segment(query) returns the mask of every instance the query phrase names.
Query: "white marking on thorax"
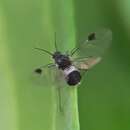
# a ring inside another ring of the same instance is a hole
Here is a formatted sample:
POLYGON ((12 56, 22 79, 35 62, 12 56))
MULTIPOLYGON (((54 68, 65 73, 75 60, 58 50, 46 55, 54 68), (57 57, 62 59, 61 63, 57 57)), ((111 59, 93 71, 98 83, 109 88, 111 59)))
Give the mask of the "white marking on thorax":
POLYGON ((70 73, 74 71, 78 71, 75 66, 71 66, 67 68, 63 71, 65 76, 65 77, 69 75, 70 73))

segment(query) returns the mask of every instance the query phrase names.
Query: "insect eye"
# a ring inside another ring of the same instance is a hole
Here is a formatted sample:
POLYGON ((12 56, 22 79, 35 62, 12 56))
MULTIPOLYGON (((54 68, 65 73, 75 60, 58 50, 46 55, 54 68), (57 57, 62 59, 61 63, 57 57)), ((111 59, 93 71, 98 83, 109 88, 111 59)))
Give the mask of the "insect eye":
POLYGON ((96 38, 96 37, 95 33, 91 33, 88 37, 88 39, 89 41, 97 39, 96 38))

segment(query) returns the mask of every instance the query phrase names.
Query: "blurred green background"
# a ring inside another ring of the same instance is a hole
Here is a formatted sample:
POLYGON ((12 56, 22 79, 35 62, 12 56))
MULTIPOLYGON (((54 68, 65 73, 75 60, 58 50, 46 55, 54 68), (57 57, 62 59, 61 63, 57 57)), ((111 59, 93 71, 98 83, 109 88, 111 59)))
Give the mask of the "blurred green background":
POLYGON ((130 1, 126 0, 125 1, 117 0, 77 0, 75 1, 76 9, 76 18, 77 36, 79 40, 89 29, 97 27, 104 26, 108 27, 112 30, 113 34, 113 40, 111 46, 108 51, 105 55, 103 61, 90 71, 86 75, 84 81, 79 89, 79 110, 81 130, 129 130, 130 128, 130 88, 130 48, 130 8, 130 1))
POLYGON ((83 82, 78 89, 79 109, 79 118, 81 130, 129 130, 130 128, 130 77, 130 22, 130 0, 80 0, 67 1, 59 0, 36 0, 38 1, 30 0, 18 0, 20 1, 12 0, 0 0, 0 75, 0 130, 52 130, 53 125, 52 124, 53 105, 51 88, 46 87, 42 87, 42 84, 38 85, 29 79, 33 73, 35 67, 48 63, 51 60, 48 55, 41 55, 41 53, 34 51, 33 48, 37 46, 45 48, 51 51, 54 50, 53 43, 54 39, 53 35, 55 31, 58 33, 58 45, 62 51, 72 48, 76 43, 74 40, 80 41, 87 33, 96 28, 104 27, 112 29, 113 35, 113 40, 111 45, 105 54, 101 63, 97 65, 85 75, 83 82))

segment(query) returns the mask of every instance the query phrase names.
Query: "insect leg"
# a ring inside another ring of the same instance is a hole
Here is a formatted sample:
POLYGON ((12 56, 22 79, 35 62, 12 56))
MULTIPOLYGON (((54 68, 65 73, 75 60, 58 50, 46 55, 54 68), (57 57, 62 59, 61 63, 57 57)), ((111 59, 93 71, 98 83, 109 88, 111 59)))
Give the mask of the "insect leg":
POLYGON ((41 74, 42 72, 42 68, 47 68, 45 67, 49 68, 57 66, 53 63, 49 63, 49 64, 44 65, 37 68, 35 70, 36 73, 41 74))
POLYGON ((72 53, 76 48, 75 46, 70 52, 71 55, 72 53))
POLYGON ((73 56, 79 49, 79 47, 76 47, 72 49, 70 53, 70 56, 73 56))
POLYGON ((54 63, 48 63, 50 64, 43 65, 38 68, 43 68, 48 67, 48 68, 56 66, 54 63))
POLYGON ((63 112, 62 105, 61 90, 60 89, 62 88, 58 87, 57 90, 58 88, 58 101, 59 111, 62 112, 63 112))

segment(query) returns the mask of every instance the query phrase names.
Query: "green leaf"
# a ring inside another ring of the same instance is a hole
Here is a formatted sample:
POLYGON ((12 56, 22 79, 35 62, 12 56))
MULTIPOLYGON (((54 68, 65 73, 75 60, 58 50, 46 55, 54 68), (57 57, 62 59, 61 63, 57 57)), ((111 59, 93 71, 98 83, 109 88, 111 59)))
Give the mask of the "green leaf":
MULTIPOLYGON (((72 0, 68 0, 64 1, 58 0, 53 1, 51 0, 43 0, 31 1, 19 0, 21 1, 13 0, 1 0, 0 3, 0 55, 1 59, 0 66, 0 82, 0 101, 1 105, 0 110, 0 129, 5 130, 59 130, 79 130, 78 112, 77 99, 77 88, 75 87, 62 86, 61 88, 57 90, 57 86, 48 82, 47 84, 43 82, 39 83, 34 81, 38 78, 33 77, 34 71, 36 67, 52 62, 51 58, 47 55, 42 54, 33 49, 35 47, 39 47, 54 52, 54 34, 56 31, 57 39, 58 49, 64 52, 72 49, 75 45, 75 33, 74 8, 74 4, 72 0), (62 106, 63 111, 59 111, 59 93, 58 95, 59 90, 60 90, 60 95, 62 106)), ((49 76, 49 72, 47 75, 49 76)))

